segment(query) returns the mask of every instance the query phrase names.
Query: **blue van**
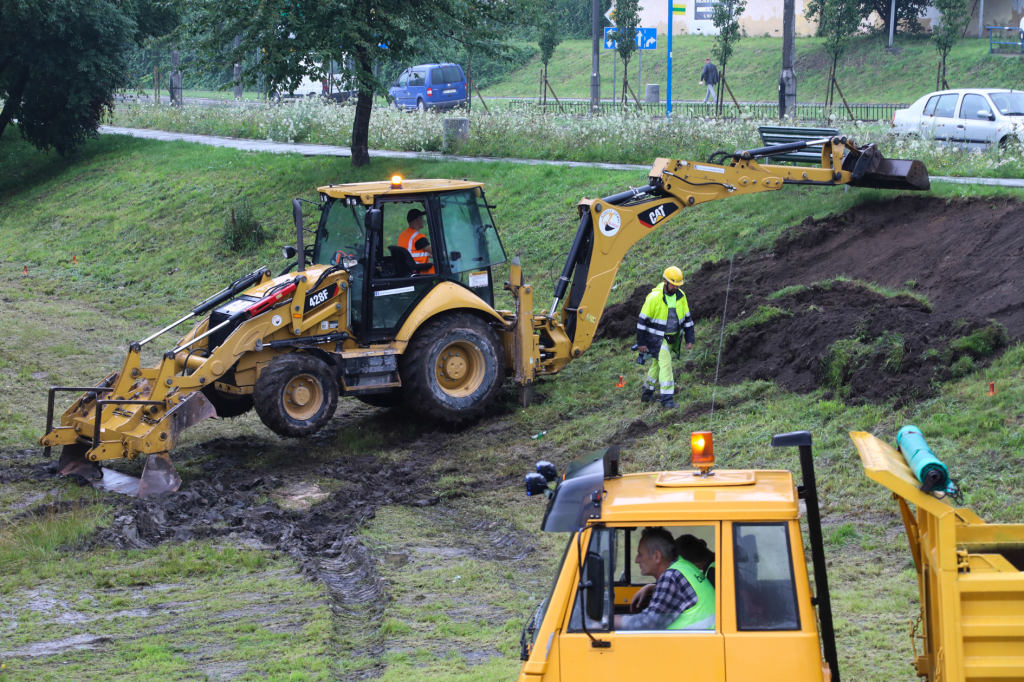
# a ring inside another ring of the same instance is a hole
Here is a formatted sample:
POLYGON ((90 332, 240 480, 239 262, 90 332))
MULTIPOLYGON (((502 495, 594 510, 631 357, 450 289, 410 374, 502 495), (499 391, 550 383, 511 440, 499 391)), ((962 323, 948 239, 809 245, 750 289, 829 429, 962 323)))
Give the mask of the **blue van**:
POLYGON ((447 109, 466 105, 467 101, 466 81, 463 70, 457 64, 428 64, 415 66, 405 70, 389 89, 393 107, 405 110, 417 109, 423 111, 430 109, 447 109))

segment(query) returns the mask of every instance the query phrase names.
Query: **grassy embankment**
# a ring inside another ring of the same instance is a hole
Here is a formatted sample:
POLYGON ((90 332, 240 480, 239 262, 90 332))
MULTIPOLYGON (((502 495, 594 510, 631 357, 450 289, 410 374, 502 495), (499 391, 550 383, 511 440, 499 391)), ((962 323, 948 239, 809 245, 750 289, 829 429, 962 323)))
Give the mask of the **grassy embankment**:
MULTIPOLYGON (((837 79, 848 102, 910 103, 934 89, 937 57, 926 36, 902 36, 897 38, 898 53, 886 52, 887 41, 882 37, 865 36, 854 39, 839 65, 837 79)), ((740 39, 725 75, 733 92, 740 101, 777 102, 777 82, 781 67, 782 38, 751 37, 740 39)), ((988 55, 988 40, 965 39, 958 43, 947 59, 948 81, 951 87, 989 87, 1024 88, 1024 72, 1019 58, 988 55)), ((573 40, 559 44, 548 67, 548 78, 559 98, 589 98, 589 84, 591 45, 590 40, 573 40)), ((707 90, 697 83, 705 58, 711 55, 712 37, 691 35, 675 37, 673 43, 673 97, 680 100, 703 100, 707 90)), ((802 102, 823 102, 830 61, 819 38, 797 38, 797 57, 798 99, 802 102)), ((484 96, 538 97, 540 61, 535 59, 486 90, 484 96)), ((666 92, 667 39, 663 35, 658 37, 658 49, 643 52, 643 83, 660 83, 662 100, 666 92)), ((602 95, 610 98, 612 91, 612 50, 601 50, 602 95)), ((642 100, 644 92, 637 89, 638 60, 635 54, 630 65, 630 84, 642 100)), ((616 93, 621 91, 622 65, 619 61, 616 93)))
MULTIPOLYGON (((244 679, 326 679, 386 663, 385 679, 475 680, 513 679, 518 668, 518 632, 524 618, 544 593, 560 540, 536 532, 542 506, 522 499, 520 477, 533 460, 546 457, 561 466, 582 452, 625 439, 627 471, 688 466, 687 431, 709 427, 706 413, 666 413, 635 400, 640 375, 626 342, 602 342, 539 389, 547 400, 447 435, 444 456, 424 476, 443 500, 433 508, 383 507, 361 539, 378 555, 390 598, 383 621, 343 628, 332 618, 321 588, 300 578, 291 559, 226 543, 193 542, 147 551, 73 551, 70 547, 110 517, 103 497, 51 479, 13 483, 0 489, 0 585, 6 615, 5 650, 83 633, 111 635, 88 650, 6 661, 24 679, 201 678, 225 673, 244 679), (19 519, 15 515, 39 503, 80 498, 100 502, 86 509, 19 519), (515 559, 494 550, 493 527, 537 550, 515 559), (382 642, 380 658, 352 658, 352 641, 382 642), (273 598, 283 601, 271 617, 255 607, 273 598), (627 389, 613 387, 619 375, 627 377, 627 389)), ((243 272, 279 261, 278 244, 292 241, 288 198, 311 195, 316 184, 377 179, 398 171, 407 177, 471 177, 486 182, 508 253, 521 256, 543 302, 574 230, 574 201, 641 183, 643 174, 579 169, 388 160, 354 172, 347 160, 255 154, 105 136, 68 161, 35 153, 11 135, 0 144, 0 165, 16 171, 0 180, 0 385, 0 448, 11 458, 40 434, 48 384, 92 382, 119 366, 127 343, 243 272), (228 254, 217 240, 226 208, 244 193, 272 237, 256 255, 228 254)), ((1022 521, 1022 347, 1017 344, 989 368, 948 385, 934 399, 894 411, 886 405, 849 406, 816 393, 795 396, 762 381, 718 388, 714 425, 722 467, 794 468, 795 456, 766 447, 771 433, 806 428, 814 433, 827 530, 843 674, 863 681, 913 680, 905 623, 916 615, 916 584, 898 515, 888 493, 864 479, 846 432, 863 428, 890 440, 902 423, 917 423, 966 487, 968 504, 990 521, 1022 521), (1001 389, 992 399, 984 391, 993 379, 1001 389)), ((692 272, 705 260, 766 248, 787 226, 891 195, 870 190, 832 191, 786 187, 781 195, 739 197, 690 211, 637 246, 623 264, 613 301, 655 278, 666 261, 692 272)), ((375 452, 383 463, 402 459, 409 445, 396 441, 392 418, 351 419, 342 403, 333 440, 309 444, 309 458, 328 461, 357 450, 375 452)), ((183 446, 220 436, 245 436, 254 452, 252 464, 273 456, 281 443, 251 414, 237 420, 208 422, 188 433, 183 446)), ((712 387, 684 372, 678 380, 683 407, 710 401, 712 387)), ((699 325, 695 361, 715 352, 716 322, 699 325)), ((1018 196, 998 189, 936 185, 940 195, 1018 196)))

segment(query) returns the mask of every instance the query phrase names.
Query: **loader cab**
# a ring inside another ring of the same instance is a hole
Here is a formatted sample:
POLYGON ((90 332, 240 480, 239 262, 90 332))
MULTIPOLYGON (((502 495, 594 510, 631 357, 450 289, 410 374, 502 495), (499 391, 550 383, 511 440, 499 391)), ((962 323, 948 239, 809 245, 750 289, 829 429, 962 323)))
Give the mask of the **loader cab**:
POLYGON ((407 182, 365 183, 320 188, 324 208, 318 228, 314 250, 314 263, 325 264, 336 258, 349 272, 349 329, 362 344, 384 342, 393 339, 408 317, 423 298, 441 282, 451 282, 470 291, 492 308, 494 299, 492 268, 507 260, 481 186, 477 183, 440 180, 407 182), (432 254, 427 256, 408 241, 409 214, 413 211, 423 214, 423 224, 419 232, 429 243, 432 254))

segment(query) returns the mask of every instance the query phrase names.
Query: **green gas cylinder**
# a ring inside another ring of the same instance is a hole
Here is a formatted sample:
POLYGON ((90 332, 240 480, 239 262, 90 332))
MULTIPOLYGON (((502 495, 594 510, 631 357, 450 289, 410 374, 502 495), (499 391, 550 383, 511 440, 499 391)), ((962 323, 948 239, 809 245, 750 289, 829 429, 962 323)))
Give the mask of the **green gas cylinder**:
POLYGON ((949 485, 949 475, 947 466, 935 456, 918 428, 912 425, 907 425, 900 429, 896 438, 897 445, 917 479, 921 482, 921 490, 925 492, 938 491, 946 491, 949 485))

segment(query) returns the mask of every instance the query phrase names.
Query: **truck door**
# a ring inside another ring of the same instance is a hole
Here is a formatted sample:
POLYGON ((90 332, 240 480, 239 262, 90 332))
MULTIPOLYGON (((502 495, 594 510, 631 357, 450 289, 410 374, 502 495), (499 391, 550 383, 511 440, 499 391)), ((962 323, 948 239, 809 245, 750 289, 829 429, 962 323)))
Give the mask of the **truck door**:
MULTIPOLYGON (((720 623, 708 630, 656 630, 630 631, 614 628, 614 616, 629 613, 629 601, 638 590, 652 579, 641 575, 634 561, 641 528, 604 528, 593 531, 586 553, 603 556, 605 566, 612 566, 604 582, 608 586, 603 626, 591 631, 591 636, 607 645, 594 648, 589 636, 583 632, 581 620, 582 598, 576 593, 567 625, 559 640, 560 679, 564 682, 584 682, 638 680, 685 680, 689 682, 724 682, 726 678, 724 640, 720 623)), ((676 537, 683 534, 693 534, 710 540, 708 547, 716 547, 720 524, 708 523, 691 526, 666 528, 676 537)), ((721 596, 716 594, 716 614, 721 611, 721 596)), ((589 581, 585 566, 583 579, 589 581)))
POLYGON ((786 682, 822 682, 823 673, 816 618, 811 602, 801 534, 797 521, 723 524, 725 552, 718 571, 719 589, 723 595, 722 624, 725 634, 725 664, 729 681, 786 682))

